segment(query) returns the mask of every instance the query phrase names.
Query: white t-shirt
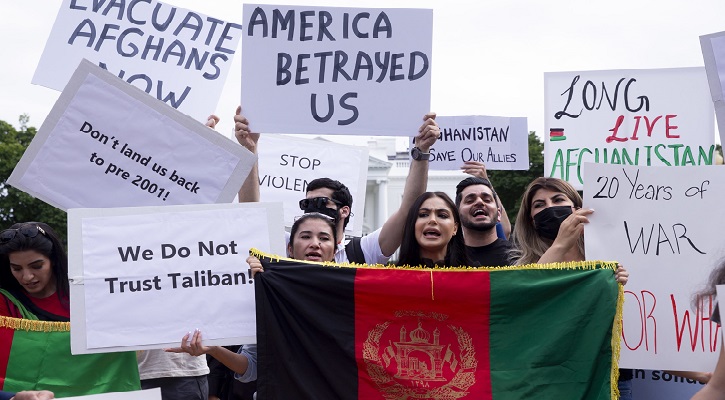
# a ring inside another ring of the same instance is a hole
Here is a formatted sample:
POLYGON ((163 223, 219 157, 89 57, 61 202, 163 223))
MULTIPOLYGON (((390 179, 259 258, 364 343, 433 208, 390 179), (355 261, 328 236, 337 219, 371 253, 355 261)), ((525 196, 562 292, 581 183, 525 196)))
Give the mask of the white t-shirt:
MULTIPOLYGON (((379 238, 382 227, 380 228, 367 235, 362 237, 360 243, 366 263, 367 264, 386 264, 389 258, 383 254, 379 242, 379 238)), ((346 243, 339 243, 336 250, 335 257, 335 262, 340 263, 349 262, 345 248, 346 243)))
POLYGON ((172 377, 189 377, 207 375, 210 371, 207 364, 205 355, 195 357, 185 353, 171 353, 160 350, 145 350, 137 352, 137 356, 140 378, 141 380, 172 377))

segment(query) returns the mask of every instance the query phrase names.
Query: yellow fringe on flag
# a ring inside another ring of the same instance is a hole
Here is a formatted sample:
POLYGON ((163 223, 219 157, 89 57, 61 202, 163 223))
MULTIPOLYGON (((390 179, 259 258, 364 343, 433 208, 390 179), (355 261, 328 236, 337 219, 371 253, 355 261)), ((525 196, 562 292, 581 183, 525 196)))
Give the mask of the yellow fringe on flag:
MULTIPOLYGON (((423 266, 397 266, 393 264, 363 264, 348 262, 344 263, 326 262, 314 262, 302 260, 297 260, 282 256, 265 253, 253 247, 249 252, 251 256, 277 261, 284 260, 325 266, 329 267, 354 268, 409 270, 431 271, 431 296, 433 296, 433 278, 432 271, 471 272, 471 271, 494 272, 512 270, 585 270, 610 269, 615 272, 619 264, 615 261, 603 261, 597 260, 587 261, 518 265, 498 267, 448 267, 444 266, 432 268, 423 266)), ((612 348, 611 387, 611 400, 619 399, 618 381, 619 375, 619 360, 621 348, 622 323, 624 296, 623 286, 619 284, 616 310, 613 323, 611 344, 612 348)))
POLYGON ((618 400, 620 396, 618 388, 619 372, 619 365, 618 365, 621 349, 621 341, 623 325, 623 315, 624 293, 623 285, 618 284, 618 293, 616 310, 613 323, 613 327, 611 343, 612 351, 611 389, 611 400, 618 400))
POLYGON ((61 322, 43 321, 0 316, 0 327, 9 328, 9 329, 39 332, 70 332, 70 322, 61 322))
POLYGON ((271 261, 281 261, 281 260, 320 265, 332 267, 353 268, 386 269, 395 269, 433 271, 443 270, 450 271, 492 271, 518 270, 541 269, 545 270, 554 269, 575 269, 582 270, 611 269, 615 272, 618 264, 616 261, 601 261, 597 260, 591 261, 567 262, 542 264, 536 264, 518 265, 498 267, 471 267, 467 266, 463 267, 450 267, 437 265, 433 268, 422 266, 399 266, 392 264, 362 264, 351 262, 340 263, 332 262, 317 262, 302 260, 298 260, 283 256, 276 255, 263 252, 253 247, 249 252, 250 255, 259 258, 265 258, 271 261))

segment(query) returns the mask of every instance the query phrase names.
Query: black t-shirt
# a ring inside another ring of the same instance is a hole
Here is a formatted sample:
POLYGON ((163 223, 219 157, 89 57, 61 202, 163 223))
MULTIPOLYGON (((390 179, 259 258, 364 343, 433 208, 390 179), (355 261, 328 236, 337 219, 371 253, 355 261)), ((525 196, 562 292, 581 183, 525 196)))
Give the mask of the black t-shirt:
POLYGON ((513 265, 513 263, 510 259, 510 251, 513 247, 512 243, 505 239, 497 238, 494 242, 488 245, 476 247, 466 246, 469 258, 474 266, 497 267, 513 265))

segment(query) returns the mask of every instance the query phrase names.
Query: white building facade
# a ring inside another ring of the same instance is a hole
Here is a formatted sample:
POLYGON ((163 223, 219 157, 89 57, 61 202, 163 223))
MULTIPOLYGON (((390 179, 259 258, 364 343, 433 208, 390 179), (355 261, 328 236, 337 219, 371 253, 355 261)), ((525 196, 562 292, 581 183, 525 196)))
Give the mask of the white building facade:
MULTIPOLYGON (((365 208, 363 220, 363 234, 369 233, 382 226, 388 218, 401 204, 403 192, 410 165, 410 157, 409 152, 397 152, 395 148, 396 139, 384 137, 369 141, 369 156, 365 208)), ((463 178, 470 176, 459 171, 429 171, 427 191, 443 191, 455 200, 455 187, 463 178)))

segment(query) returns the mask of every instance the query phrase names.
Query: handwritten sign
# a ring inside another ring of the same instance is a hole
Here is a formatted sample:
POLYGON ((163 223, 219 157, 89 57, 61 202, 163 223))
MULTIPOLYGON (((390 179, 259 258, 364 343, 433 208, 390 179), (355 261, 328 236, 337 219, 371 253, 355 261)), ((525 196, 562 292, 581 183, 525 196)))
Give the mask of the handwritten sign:
POLYGON ((721 143, 725 137, 725 85, 722 84, 725 80, 725 32, 721 32, 700 36, 700 40, 706 72, 710 90, 711 98, 714 106, 719 128, 721 143))
POLYGON ((10 177, 10 184, 61 209, 88 207, 108 207, 231 202, 257 158, 227 138, 173 109, 162 104, 89 62, 85 60, 79 67, 10 177))
POLYGON ((177 345, 184 334, 195 327, 204 329, 205 342, 219 344, 254 343, 256 335, 253 278, 245 261, 250 248, 263 246, 275 254, 285 254, 281 204, 277 203, 230 204, 69 210, 69 274, 71 285, 72 350, 73 354, 140 349, 158 349, 177 345))
POLYGON ((585 228, 586 258, 616 260, 629 270, 630 278, 625 288, 625 301, 620 366, 630 368, 700 371, 713 371, 721 342, 719 326, 710 320, 715 299, 707 299, 691 307, 692 295, 704 286, 712 269, 725 253, 725 246, 720 235, 712 234, 725 223, 725 217, 719 210, 725 197, 725 167, 708 166, 681 168, 628 166, 585 163, 584 206, 595 210, 585 228))
POLYGON ((31 83, 62 91, 81 59, 87 59, 158 99, 203 122, 209 114, 214 112, 241 35, 241 25, 154 0, 136 1, 110 1, 64 0, 31 83))
POLYGON ((582 164, 586 162, 646 166, 684 166, 713 165, 715 160, 714 127, 713 108, 708 93, 707 79, 703 68, 680 68, 676 69, 591 71, 545 73, 545 175, 566 180, 580 190, 583 184, 582 164))
POLYGON ((244 39, 242 45, 242 102, 246 114, 259 132, 406 136, 417 132, 421 119, 430 109, 432 29, 432 10, 416 9, 375 9, 244 4, 244 39))
POLYGON ((260 144, 258 152, 259 164, 260 197, 262 201, 279 201, 283 203, 285 225, 290 228, 294 221, 294 217, 303 213, 298 204, 301 199, 305 198, 308 182, 318 178, 328 178, 340 181, 348 187, 353 198, 352 210, 353 214, 346 228, 346 234, 360 236, 362 229, 367 181, 368 152, 367 148, 337 144, 320 139, 310 140, 271 134, 263 134, 259 140, 260 144))
MULTIPOLYGON (((437 170, 459 170, 465 161, 476 161, 484 163, 489 170, 525 170, 529 169, 528 152, 528 131, 526 118, 514 117, 478 116, 439 116, 435 119, 441 130, 441 136, 430 150, 431 155, 429 161, 430 169, 437 170)), ((411 138, 411 147, 415 146, 411 138)))

